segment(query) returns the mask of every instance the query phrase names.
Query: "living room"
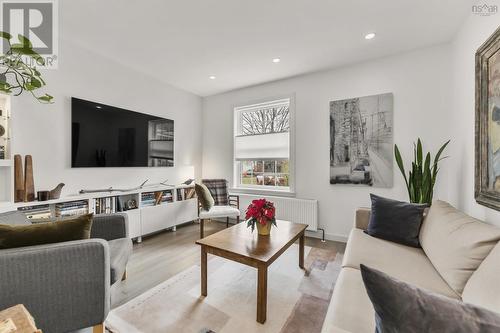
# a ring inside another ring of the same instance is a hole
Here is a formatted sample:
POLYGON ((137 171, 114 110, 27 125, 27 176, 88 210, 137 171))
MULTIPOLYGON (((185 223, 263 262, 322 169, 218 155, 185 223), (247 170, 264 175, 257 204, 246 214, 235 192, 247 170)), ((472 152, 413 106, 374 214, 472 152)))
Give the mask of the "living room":
POLYGON ((142 1, 36 1, 2 1, 0 78, 0 333, 15 332, 374 332, 500 332, 500 291, 496 282, 500 255, 500 187, 496 187, 500 90, 500 2, 455 0, 410 2, 393 0, 371 1, 142 1))

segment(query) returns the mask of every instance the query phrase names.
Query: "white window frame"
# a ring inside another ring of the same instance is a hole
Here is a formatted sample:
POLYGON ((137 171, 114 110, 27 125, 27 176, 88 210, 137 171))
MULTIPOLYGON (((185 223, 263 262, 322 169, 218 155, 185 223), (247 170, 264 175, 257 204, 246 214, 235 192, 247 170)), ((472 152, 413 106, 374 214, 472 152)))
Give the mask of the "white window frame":
POLYGON ((295 94, 288 94, 286 95, 277 96, 234 105, 232 109, 233 115, 233 156, 232 160, 233 166, 232 192, 253 194, 291 196, 295 196, 295 94), (239 163, 235 158, 235 143, 236 133, 238 133, 240 124, 239 112, 243 112, 253 108, 256 108, 260 105, 265 105, 284 99, 289 99, 289 186, 282 189, 276 186, 256 185, 244 185, 240 184, 240 176, 239 163))

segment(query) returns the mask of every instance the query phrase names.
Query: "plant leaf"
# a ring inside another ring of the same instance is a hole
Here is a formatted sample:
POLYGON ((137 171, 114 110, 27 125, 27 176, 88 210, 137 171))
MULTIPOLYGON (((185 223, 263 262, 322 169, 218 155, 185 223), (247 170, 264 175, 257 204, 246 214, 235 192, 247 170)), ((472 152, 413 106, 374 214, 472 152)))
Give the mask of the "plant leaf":
POLYGON ((447 146, 450 142, 452 140, 448 140, 448 141, 444 143, 438 151, 434 159, 434 164, 436 164, 440 159, 440 157, 442 153, 447 146))
POLYGON ((41 81, 34 77, 31 77, 31 79, 30 84, 36 88, 40 88, 42 85, 41 81))
POLYGON ((422 166, 422 160, 423 156, 422 149, 422 144, 420 138, 418 138, 417 143, 417 165, 422 166))
POLYGON ((2 31, 0 31, 0 37, 8 40, 12 39, 12 35, 6 32, 2 31))
POLYGON ((408 180, 406 176, 406 172, 404 168, 404 165, 402 159, 401 154, 397 145, 395 143, 394 147, 394 151, 395 157, 398 167, 404 178, 404 179, 408 193, 409 199, 411 202, 411 194, 409 185, 408 180))
POLYGON ((19 41, 24 47, 29 48, 31 49, 33 46, 30 40, 24 36, 20 34, 18 34, 18 39, 19 41))
POLYGON ((53 100, 53 96, 49 95, 50 94, 46 94, 37 98, 39 101, 49 103, 53 103, 52 100, 53 100))

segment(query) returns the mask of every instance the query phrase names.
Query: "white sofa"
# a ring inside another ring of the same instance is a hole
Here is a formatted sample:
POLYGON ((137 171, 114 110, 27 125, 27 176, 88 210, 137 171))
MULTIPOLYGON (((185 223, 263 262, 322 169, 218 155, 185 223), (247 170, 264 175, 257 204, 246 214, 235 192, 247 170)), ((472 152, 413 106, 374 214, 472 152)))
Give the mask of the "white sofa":
POLYGON ((435 201, 429 210, 423 222, 419 238, 422 248, 413 248, 372 237, 363 232, 368 226, 371 210, 364 208, 356 210, 355 225, 350 234, 343 260, 342 269, 335 286, 333 294, 321 333, 332 333, 351 332, 356 333, 375 332, 374 310, 365 290, 359 268, 361 264, 380 270, 396 278, 434 292, 480 306, 496 312, 500 314, 500 228, 485 223, 468 216, 442 201, 435 201))

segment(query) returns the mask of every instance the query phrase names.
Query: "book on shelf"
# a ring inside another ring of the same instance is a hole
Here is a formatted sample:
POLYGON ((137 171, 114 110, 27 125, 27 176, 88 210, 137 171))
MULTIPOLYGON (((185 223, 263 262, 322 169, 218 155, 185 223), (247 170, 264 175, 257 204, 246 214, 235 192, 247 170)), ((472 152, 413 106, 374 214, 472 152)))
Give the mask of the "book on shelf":
POLYGON ((165 191, 148 192, 142 193, 141 196, 141 206, 144 207, 153 206, 158 205, 162 203, 172 202, 173 201, 173 197, 172 190, 163 190, 165 191))
POLYGON ((194 198, 195 194, 195 190, 194 187, 191 187, 187 188, 181 188, 177 189, 177 200, 180 201, 181 201, 194 198))
POLYGON ((18 210, 24 213, 27 219, 34 220, 49 219, 52 217, 52 213, 48 204, 47 204, 42 205, 28 206, 23 207, 19 207, 18 210))
POLYGON ((81 215, 88 214, 89 210, 89 205, 87 200, 78 200, 80 201, 63 202, 55 204, 55 213, 56 217, 61 217, 81 215))
POLYGON ((105 197, 103 198, 96 198, 95 201, 95 214, 109 214, 114 213, 116 212, 117 202, 116 197, 105 197))

